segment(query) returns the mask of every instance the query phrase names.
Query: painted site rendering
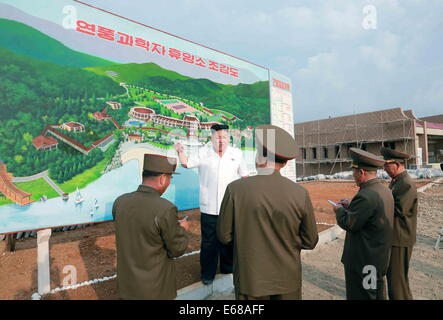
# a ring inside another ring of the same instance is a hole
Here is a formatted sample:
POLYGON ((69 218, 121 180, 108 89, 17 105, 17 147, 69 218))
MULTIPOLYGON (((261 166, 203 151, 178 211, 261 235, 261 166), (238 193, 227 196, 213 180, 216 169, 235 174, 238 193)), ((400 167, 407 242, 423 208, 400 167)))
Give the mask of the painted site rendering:
MULTIPOLYGON (((0 28, 2 35, 0 42, 0 116, 2 124, 0 132, 0 234, 5 233, 110 220, 112 204, 117 196, 135 190, 141 181, 140 161, 145 153, 152 153, 176 156, 173 146, 176 141, 181 141, 189 148, 197 148, 209 142, 211 125, 228 124, 231 130, 231 142, 243 151, 252 171, 254 151, 252 145, 253 129, 256 125, 270 123, 269 70, 236 58, 101 11, 73 1, 40 1, 34 2, 1 0, 0 5, 0 28), (57 9, 50 12, 44 10, 45 4, 57 9)), ((179 169, 182 175, 174 180, 165 197, 175 203, 180 210, 198 207, 198 171, 179 169)))

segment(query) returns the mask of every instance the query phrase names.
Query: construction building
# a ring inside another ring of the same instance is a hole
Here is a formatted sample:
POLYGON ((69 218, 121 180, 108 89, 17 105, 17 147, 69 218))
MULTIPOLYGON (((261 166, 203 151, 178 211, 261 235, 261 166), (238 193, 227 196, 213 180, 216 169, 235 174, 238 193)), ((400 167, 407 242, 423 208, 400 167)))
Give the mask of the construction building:
POLYGON ((408 168, 425 167, 432 167, 439 168, 439 164, 443 161, 443 115, 417 119, 412 110, 403 111, 401 107, 384 110, 300 123, 295 123, 295 137, 298 147, 298 152, 296 164, 298 177, 320 174, 328 175, 343 171, 348 171, 351 161, 348 150, 352 147, 357 147, 380 156, 380 148, 384 146, 408 153, 414 156, 408 162, 408 168))

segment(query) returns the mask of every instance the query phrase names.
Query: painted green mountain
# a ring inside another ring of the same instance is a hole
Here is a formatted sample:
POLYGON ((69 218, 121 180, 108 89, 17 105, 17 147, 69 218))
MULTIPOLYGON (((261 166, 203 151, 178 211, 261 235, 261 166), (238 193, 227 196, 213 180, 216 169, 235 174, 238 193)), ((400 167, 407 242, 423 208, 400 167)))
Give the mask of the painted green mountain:
POLYGON ((62 66, 15 53, 0 47, 0 116, 1 120, 13 118, 19 112, 29 112, 37 116, 41 111, 43 115, 54 116, 55 121, 65 114, 80 112, 68 103, 64 105, 57 105, 56 99, 78 99, 88 97, 104 97, 123 93, 124 89, 110 79, 82 69, 77 67, 62 66))
POLYGON ((101 66, 115 64, 113 62, 73 50, 67 47, 60 42, 25 24, 16 21, 5 19, 0 19, 0 30, 1 34, 0 41, 0 46, 8 49, 14 52, 45 61, 51 62, 59 65, 79 67, 101 66))
POLYGON ((235 115, 244 121, 243 125, 254 125, 265 124, 270 122, 269 106, 270 106, 269 88, 269 81, 262 81, 251 84, 225 85, 206 79, 196 79, 184 76, 176 72, 169 70, 163 68, 154 63, 150 63, 140 64, 133 63, 129 64, 123 64, 106 67, 91 67, 86 69, 101 75, 108 75, 115 81, 136 85, 163 93, 177 96, 199 102, 203 102, 206 107, 213 108, 228 112, 235 115))
POLYGON ((225 85, 221 84, 205 79, 172 80, 164 77, 148 77, 134 84, 147 88, 164 93, 189 99, 198 102, 202 102, 207 108, 213 108, 228 112, 235 115, 242 120, 243 125, 249 125, 253 126, 270 123, 270 114, 269 109, 270 105, 269 88, 269 81, 262 81, 251 84, 225 85))
POLYGON ((176 72, 161 68, 161 67, 154 63, 145 63, 141 64, 135 63, 131 63, 127 64, 117 64, 110 66, 97 66, 86 68, 85 69, 96 73, 100 75, 112 75, 113 79, 118 82, 122 82, 133 83, 138 81, 143 80, 147 77, 151 77, 156 76, 167 78, 173 80, 186 80, 191 78, 180 74, 176 72))
POLYGON ((42 152, 33 146, 32 139, 40 134, 47 124, 59 124, 71 121, 75 121, 84 124, 87 131, 83 134, 84 138, 96 140, 104 136, 115 128, 111 122, 98 122, 90 117, 91 114, 106 107, 106 101, 125 93, 124 89, 111 79, 77 67, 67 66, 62 66, 15 53, 0 47, 0 158, 8 167, 8 171, 17 176, 28 176, 49 168, 50 176, 58 182, 66 181, 84 170, 92 167, 104 158, 101 151, 96 148, 95 154, 90 153, 87 157, 63 143, 59 143, 57 149, 50 152, 42 152))

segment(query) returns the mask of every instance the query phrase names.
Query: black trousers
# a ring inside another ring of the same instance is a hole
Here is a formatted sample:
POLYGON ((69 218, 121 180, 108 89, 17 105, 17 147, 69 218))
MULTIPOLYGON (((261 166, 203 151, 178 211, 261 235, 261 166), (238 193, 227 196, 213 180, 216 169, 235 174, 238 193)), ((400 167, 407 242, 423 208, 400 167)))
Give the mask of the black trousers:
POLYGON ((210 280, 214 279, 217 269, 218 262, 220 257, 220 273, 232 273, 233 267, 233 244, 225 245, 219 242, 217 237, 216 230, 218 215, 213 215, 202 213, 201 214, 201 237, 202 235, 201 244, 200 258, 201 272, 201 278, 205 280, 210 280))
POLYGON ((345 273, 346 295, 346 300, 386 300, 386 285, 384 276, 377 278, 376 283, 376 289, 365 289, 363 286, 363 282, 364 276, 361 274, 345 266, 345 273))

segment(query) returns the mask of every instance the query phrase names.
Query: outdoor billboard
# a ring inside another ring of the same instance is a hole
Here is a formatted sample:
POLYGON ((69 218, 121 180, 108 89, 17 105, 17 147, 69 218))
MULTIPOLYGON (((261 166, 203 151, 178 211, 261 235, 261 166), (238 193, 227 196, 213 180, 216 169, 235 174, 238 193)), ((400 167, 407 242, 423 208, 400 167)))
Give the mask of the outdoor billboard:
MULTIPOLYGON (((287 99, 291 89, 277 80, 270 81, 270 70, 237 58, 99 9, 82 2, 67 0, 0 0, 0 120, 0 234, 112 220, 111 208, 115 198, 121 194, 134 191, 141 182, 141 166, 144 153, 153 153, 176 156, 173 145, 176 140, 184 140, 189 150, 207 143, 211 125, 218 123, 230 124, 233 144, 242 149, 250 171, 254 170, 253 126, 271 123, 271 109, 283 106, 290 114, 281 119, 292 118, 292 104, 287 99), (281 90, 286 91, 286 100, 278 96, 281 90)), ((180 174, 176 176, 164 196, 182 210, 198 207, 198 170, 178 167, 180 174)), ((293 132, 292 124, 287 129, 293 132)))

